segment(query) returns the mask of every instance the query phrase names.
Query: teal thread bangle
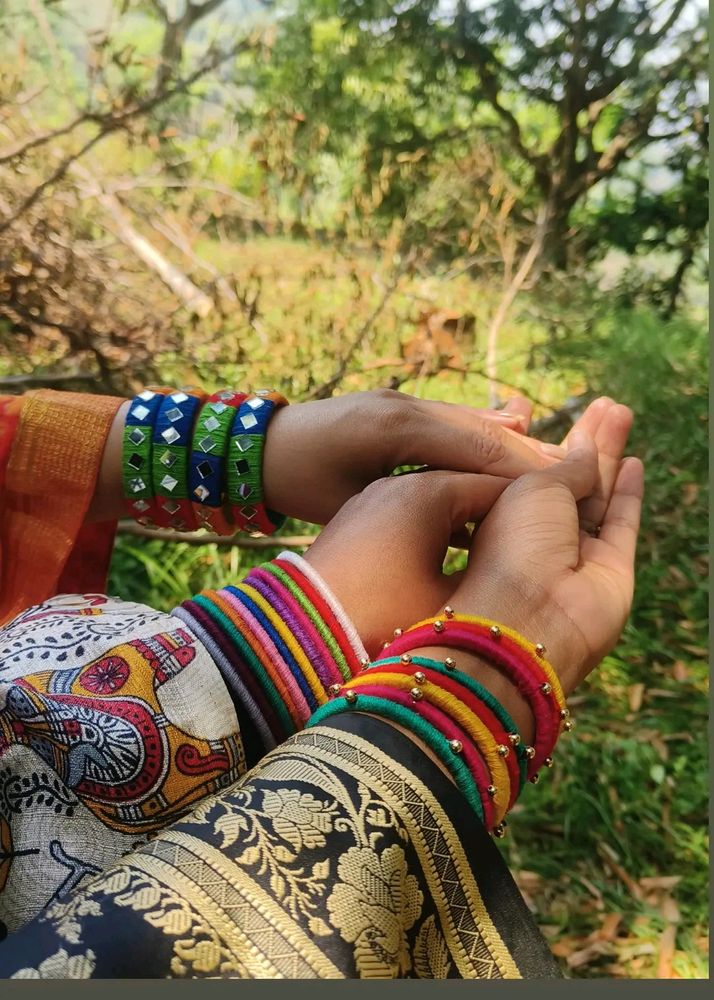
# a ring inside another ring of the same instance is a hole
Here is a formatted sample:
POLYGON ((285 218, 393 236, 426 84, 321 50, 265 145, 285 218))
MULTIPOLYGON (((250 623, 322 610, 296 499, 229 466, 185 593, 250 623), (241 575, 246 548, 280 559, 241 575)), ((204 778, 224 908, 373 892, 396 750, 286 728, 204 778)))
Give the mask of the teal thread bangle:
POLYGON ((306 724, 307 729, 322 723, 325 719, 342 713, 355 711, 380 715, 407 728, 420 738, 437 756, 450 772, 460 790, 482 822, 484 822, 483 806, 478 788, 469 768, 461 759, 450 750, 444 736, 433 726, 415 713, 387 699, 370 695, 358 695, 359 707, 354 709, 342 696, 323 705, 315 711, 306 724))
POLYGON ((251 671, 260 685, 264 695, 284 729, 284 735, 291 735, 295 730, 295 726, 283 700, 259 659, 231 620, 209 599, 200 594, 195 596, 191 599, 207 612, 217 623, 222 630, 227 634, 242 656, 247 668, 251 671))
MULTIPOLYGON (((502 725, 506 733, 518 733, 518 728, 509 713, 493 694, 477 681, 462 671, 449 670, 439 661, 424 656, 411 656, 410 664, 416 666, 425 666, 454 681, 461 684, 487 705, 502 725)), ((519 794, 523 788, 527 779, 528 759, 525 746, 522 741, 518 745, 512 748, 515 752, 518 761, 520 777, 519 788, 519 794)), ((388 657, 370 663, 365 672, 377 666, 391 664, 405 666, 400 657, 388 657)))

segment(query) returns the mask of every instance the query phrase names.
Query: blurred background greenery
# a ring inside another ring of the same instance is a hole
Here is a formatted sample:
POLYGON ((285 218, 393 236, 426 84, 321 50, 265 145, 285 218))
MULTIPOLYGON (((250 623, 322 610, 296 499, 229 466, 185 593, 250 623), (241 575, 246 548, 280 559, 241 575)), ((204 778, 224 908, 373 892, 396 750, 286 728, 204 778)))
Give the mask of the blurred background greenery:
MULTIPOLYGON (((575 698, 579 727, 545 782, 523 794, 503 846, 522 892, 568 975, 702 978, 708 976, 707 515, 707 117, 705 8, 695 0, 402 0, 5 0, 0 6, 0 392, 47 386, 124 394, 153 381, 206 386, 272 384, 295 401, 379 386, 475 405, 500 405, 516 391, 531 397, 542 436, 557 441, 592 394, 609 393, 636 411, 632 448, 647 464, 647 489, 634 610, 622 642, 575 698)), ((121 534, 113 560, 110 591, 166 609, 204 586, 221 585, 278 550, 168 542, 121 534)), ((291 522, 287 536, 311 534, 314 527, 291 522)))

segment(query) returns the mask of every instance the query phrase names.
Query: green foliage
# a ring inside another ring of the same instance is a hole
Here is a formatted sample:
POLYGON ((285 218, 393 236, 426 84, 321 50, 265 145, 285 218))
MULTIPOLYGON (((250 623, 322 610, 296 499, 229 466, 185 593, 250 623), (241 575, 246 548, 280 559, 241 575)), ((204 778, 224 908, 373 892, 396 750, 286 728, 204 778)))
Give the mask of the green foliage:
MULTIPOLYGON (((650 311, 620 311, 604 317, 586 339, 564 341, 550 354, 550 363, 585 375, 593 392, 606 393, 632 406, 636 416, 630 448, 646 462, 646 487, 634 608, 622 641, 575 698, 578 727, 568 746, 562 748, 551 776, 524 797, 522 809, 512 820, 511 860, 549 880, 550 901, 542 900, 544 921, 571 940, 591 926, 594 919, 615 912, 649 944, 653 954, 643 953, 636 974, 646 977, 656 974, 661 916, 645 891, 638 900, 621 878, 608 878, 607 847, 616 852, 616 863, 634 880, 663 874, 681 878, 675 892, 681 910, 679 975, 702 976, 703 961, 685 947, 686 937, 706 935, 708 850, 707 639, 708 630, 707 341, 703 324, 680 317, 664 324, 650 311), (551 895, 563 893, 556 905, 551 895)), ((611 956, 607 953, 598 961, 603 975, 611 974, 611 956)), ((597 974, 598 963, 588 965, 588 975, 597 974)))

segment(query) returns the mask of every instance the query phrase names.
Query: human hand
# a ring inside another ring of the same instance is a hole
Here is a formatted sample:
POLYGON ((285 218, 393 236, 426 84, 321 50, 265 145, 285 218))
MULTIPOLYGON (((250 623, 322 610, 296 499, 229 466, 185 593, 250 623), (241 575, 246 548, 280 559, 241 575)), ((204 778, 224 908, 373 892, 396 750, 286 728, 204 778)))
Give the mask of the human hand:
POLYGON ((580 529, 577 502, 592 496, 598 477, 598 453, 594 441, 581 430, 574 430, 569 436, 567 459, 552 468, 524 476, 505 490, 474 535, 468 566, 449 602, 458 612, 476 614, 502 623, 543 644, 567 695, 617 642, 629 613, 633 594, 635 553, 643 493, 643 466, 636 457, 618 461, 618 470, 597 537, 580 529))
POLYGON ((545 445, 522 434, 530 418, 530 405, 522 399, 511 400, 504 411, 485 410, 445 403, 420 400, 400 392, 378 390, 284 407, 273 416, 267 434, 262 473, 267 507, 306 521, 325 525, 352 496, 401 465, 427 465, 431 468, 496 475, 509 480, 530 471, 549 467, 565 453, 555 445, 545 445))
POLYGON ((468 523, 479 520, 486 515, 510 481, 503 477, 463 473, 429 471, 418 475, 384 478, 376 481, 346 502, 319 535, 304 557, 323 578, 352 620, 370 656, 375 656, 395 629, 436 613, 450 598, 455 586, 453 578, 443 573, 444 558, 451 537, 468 523))

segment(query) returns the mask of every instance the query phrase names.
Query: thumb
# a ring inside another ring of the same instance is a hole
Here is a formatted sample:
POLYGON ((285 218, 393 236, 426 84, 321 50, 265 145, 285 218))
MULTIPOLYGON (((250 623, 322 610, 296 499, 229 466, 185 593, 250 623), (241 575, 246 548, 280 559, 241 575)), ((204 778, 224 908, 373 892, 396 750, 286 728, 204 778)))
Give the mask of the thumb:
POLYGON ((563 460, 536 474, 541 482, 551 481, 563 484, 569 489, 576 501, 588 496, 594 489, 598 475, 598 453, 596 445, 592 437, 582 430, 573 430, 568 437, 566 455, 563 460))
POLYGON ((506 487, 512 482, 508 478, 490 475, 448 472, 438 474, 442 481, 442 489, 450 514, 450 525, 452 532, 456 532, 466 524, 481 520, 489 511, 506 487))

